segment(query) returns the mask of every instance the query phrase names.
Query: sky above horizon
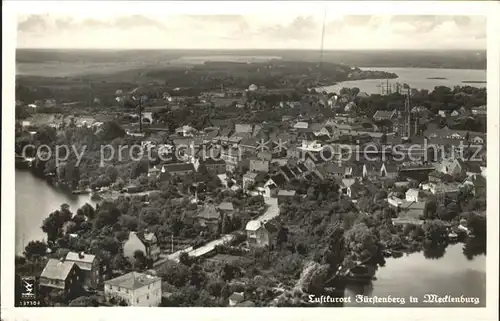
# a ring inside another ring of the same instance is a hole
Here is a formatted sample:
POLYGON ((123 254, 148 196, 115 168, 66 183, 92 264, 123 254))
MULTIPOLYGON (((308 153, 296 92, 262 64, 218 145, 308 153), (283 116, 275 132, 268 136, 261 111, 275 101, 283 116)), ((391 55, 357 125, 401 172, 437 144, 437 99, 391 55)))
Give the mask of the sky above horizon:
POLYGON ((323 26, 325 27, 324 50, 342 49, 486 49, 486 16, 445 15, 336 15, 323 9, 315 12, 305 10, 300 13, 282 13, 271 11, 261 13, 237 14, 198 14, 194 15, 180 14, 163 15, 159 14, 138 14, 134 15, 118 14, 63 14, 59 13, 23 15, 18 16, 17 48, 120 49, 319 49, 321 45, 321 38, 323 26))

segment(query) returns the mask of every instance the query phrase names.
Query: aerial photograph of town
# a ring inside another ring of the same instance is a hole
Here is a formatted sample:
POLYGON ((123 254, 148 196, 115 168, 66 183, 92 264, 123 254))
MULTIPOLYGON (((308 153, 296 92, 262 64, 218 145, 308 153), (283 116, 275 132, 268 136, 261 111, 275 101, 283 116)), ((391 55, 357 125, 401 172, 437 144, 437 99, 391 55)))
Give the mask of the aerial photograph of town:
POLYGON ((17 28, 15 99, 15 307, 486 307, 486 170, 487 166, 486 17, 470 15, 336 15, 320 8, 313 13, 217 15, 88 15, 36 14, 19 16, 17 28))

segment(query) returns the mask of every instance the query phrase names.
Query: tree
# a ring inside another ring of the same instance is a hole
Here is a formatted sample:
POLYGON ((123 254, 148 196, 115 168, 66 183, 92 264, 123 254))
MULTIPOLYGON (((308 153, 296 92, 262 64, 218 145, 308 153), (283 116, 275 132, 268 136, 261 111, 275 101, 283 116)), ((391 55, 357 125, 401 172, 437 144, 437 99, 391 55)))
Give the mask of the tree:
POLYGON ((227 282, 233 280, 236 276, 239 271, 239 269, 235 266, 231 264, 227 264, 227 263, 223 265, 219 271, 219 275, 221 278, 223 280, 227 282))
POLYGON ((99 134, 99 138, 105 142, 109 142, 115 139, 120 137, 124 137, 126 134, 124 129, 117 123, 113 121, 109 122, 107 122, 102 125, 101 130, 99 134))
POLYGON ((183 287, 187 283, 189 279, 189 275, 188 270, 184 265, 171 261, 167 261, 159 267, 157 271, 157 275, 163 279, 166 282, 176 287, 183 287))
POLYGON ((197 288, 201 288, 207 278, 203 271, 203 270, 200 265, 196 264, 192 264, 189 269, 190 279, 190 284, 197 287, 197 288))
POLYGON ((384 132, 380 138, 380 142, 382 145, 387 144, 387 136, 384 132))
POLYGON ((207 290, 209 294, 215 297, 220 297, 222 294, 222 290, 225 284, 225 283, 223 280, 219 279, 210 279, 207 284, 206 287, 207 290))
POLYGON ((64 224, 72 218, 72 214, 69 210, 69 206, 66 204, 62 204, 60 210, 57 210, 49 214, 49 216, 43 221, 42 226, 42 231, 47 234, 47 240, 54 242, 58 237, 62 236, 63 228, 64 224))
POLYGON ((351 252, 351 253, 356 260, 362 261, 371 257, 375 255, 378 250, 378 246, 376 238, 372 231, 363 223, 358 223, 345 233, 345 239, 347 247, 351 252))
POLYGON ((446 246, 445 244, 442 244, 438 245, 430 245, 424 246, 423 253, 425 258, 430 259, 438 259, 444 256, 444 255, 446 251, 446 246))
POLYGON ((143 251, 139 250, 136 250, 134 253, 134 268, 135 268, 139 270, 143 270, 146 268, 147 264, 147 259, 143 251))
POLYGON ((96 297, 80 296, 82 297, 78 297, 70 302, 69 306, 72 307, 95 307, 99 306, 99 303, 96 297))
POLYGON ((286 227, 282 226, 280 226, 277 236, 277 245, 280 246, 286 243, 288 239, 288 230, 286 227))
POLYGON ((94 228, 97 229, 103 228, 105 226, 111 226, 115 224, 118 220, 121 214, 120 210, 116 208, 114 204, 110 202, 104 202, 97 211, 96 216, 94 222, 94 228))
POLYGON ((39 241, 30 241, 25 248, 23 253, 24 257, 28 259, 28 260, 37 259, 46 255, 47 251, 47 244, 43 242, 39 241))
POLYGON ((433 219, 436 217, 437 205, 436 201, 434 200, 430 200, 425 203, 424 211, 423 216, 424 214, 424 219, 433 219))
POLYGON ((233 228, 231 219, 226 213, 223 218, 221 229, 222 234, 228 234, 233 231, 233 228))
POLYGON ((141 161, 137 162, 134 162, 132 166, 131 173, 131 178, 134 179, 135 179, 142 175, 147 175, 149 170, 149 165, 147 161, 141 161))
POLYGON ((429 220, 431 221, 426 221, 422 227, 424 232, 424 238, 434 244, 439 244, 443 242, 447 239, 447 228, 443 221, 439 220, 429 220))
POLYGON ((118 174, 119 174, 116 168, 115 167, 110 165, 110 166, 107 167, 105 172, 106 176, 108 176, 113 182, 118 178, 118 174))
POLYGON ((192 260, 187 252, 182 252, 179 257, 179 261, 182 265, 189 266, 192 264, 192 260))
POLYGON ((81 215, 85 216, 88 220, 93 220, 95 216, 95 211, 93 207, 90 204, 86 203, 81 208, 77 210, 77 215, 81 215))

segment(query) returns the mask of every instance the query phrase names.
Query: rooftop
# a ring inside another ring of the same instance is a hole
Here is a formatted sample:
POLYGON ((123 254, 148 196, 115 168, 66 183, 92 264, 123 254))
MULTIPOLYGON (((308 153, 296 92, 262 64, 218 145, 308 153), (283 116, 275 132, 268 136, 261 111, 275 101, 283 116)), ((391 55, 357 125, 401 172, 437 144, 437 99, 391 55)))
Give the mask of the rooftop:
POLYGON ((216 220, 220 218, 220 214, 217 210, 215 206, 212 204, 207 204, 201 209, 197 216, 199 218, 203 218, 209 220, 216 219, 216 220))
POLYGON ((261 227, 262 223, 260 221, 256 220, 252 220, 248 222, 246 226, 246 230, 251 231, 255 231, 259 229, 261 227))
POLYGON ((87 263, 92 264, 96 257, 95 256, 95 255, 82 253, 70 252, 66 255, 66 261, 72 261, 77 263, 78 262, 87 263))
POLYGON ((49 259, 46 265, 41 274, 41 277, 48 278, 48 279, 65 280, 68 276, 68 275, 75 264, 74 262, 58 260, 56 259, 49 259))
POLYGON ((136 272, 131 272, 125 275, 103 282, 106 284, 124 288, 132 290, 135 290, 151 284, 157 281, 161 281, 161 278, 160 278, 145 274, 136 272))
POLYGON ((221 210, 234 210, 234 207, 232 203, 230 202, 223 202, 219 204, 218 207, 221 210))
POLYGON ((189 163, 176 163, 172 164, 167 164, 163 165, 163 166, 167 172, 189 171, 194 171, 194 167, 193 164, 189 163))
POLYGON ((279 196, 294 196, 296 193, 296 191, 292 190, 279 190, 278 195, 279 196))

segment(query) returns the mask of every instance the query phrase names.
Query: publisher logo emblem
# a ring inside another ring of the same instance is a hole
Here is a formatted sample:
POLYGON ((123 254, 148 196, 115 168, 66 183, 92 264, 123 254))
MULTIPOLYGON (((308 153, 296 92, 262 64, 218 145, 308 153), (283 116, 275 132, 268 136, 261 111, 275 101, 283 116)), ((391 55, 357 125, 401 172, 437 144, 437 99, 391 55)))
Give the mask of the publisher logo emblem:
POLYGON ((21 285, 22 289, 21 290, 21 297, 24 299, 34 299, 35 297, 35 278, 31 277, 23 277, 21 280, 21 285))

